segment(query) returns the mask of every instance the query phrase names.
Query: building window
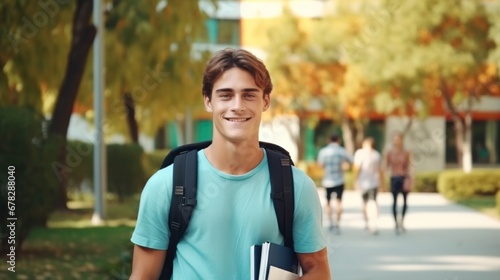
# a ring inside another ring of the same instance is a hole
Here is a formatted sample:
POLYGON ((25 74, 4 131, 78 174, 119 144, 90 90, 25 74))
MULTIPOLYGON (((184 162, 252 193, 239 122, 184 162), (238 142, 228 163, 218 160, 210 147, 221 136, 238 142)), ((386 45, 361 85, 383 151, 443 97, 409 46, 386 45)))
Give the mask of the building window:
POLYGON ((207 43, 215 44, 238 45, 240 44, 240 21, 231 19, 208 19, 206 23, 207 32, 208 34, 207 39, 200 38, 201 41, 207 43))
POLYGON ((224 44, 239 45, 240 41, 239 35, 240 31, 240 21, 238 20, 231 20, 225 19, 223 20, 218 20, 218 35, 217 40, 219 44, 224 44))

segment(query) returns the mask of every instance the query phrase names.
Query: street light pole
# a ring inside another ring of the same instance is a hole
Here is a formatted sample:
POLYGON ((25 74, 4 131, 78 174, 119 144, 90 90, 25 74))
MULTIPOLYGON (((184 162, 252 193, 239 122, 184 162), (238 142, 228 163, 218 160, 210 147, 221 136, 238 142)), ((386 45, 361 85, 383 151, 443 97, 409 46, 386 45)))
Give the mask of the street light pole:
POLYGON ((103 6, 100 0, 93 0, 93 15, 94 21, 97 31, 93 46, 94 50, 93 55, 94 102, 95 128, 94 159, 94 197, 95 201, 94 212, 92 218, 92 224, 97 225, 103 224, 106 218, 106 207, 105 199, 107 178, 106 157, 106 147, 104 141, 103 121, 104 117, 104 112, 102 104, 104 93, 104 77, 103 73, 104 57, 103 42, 104 38, 103 11, 103 6))

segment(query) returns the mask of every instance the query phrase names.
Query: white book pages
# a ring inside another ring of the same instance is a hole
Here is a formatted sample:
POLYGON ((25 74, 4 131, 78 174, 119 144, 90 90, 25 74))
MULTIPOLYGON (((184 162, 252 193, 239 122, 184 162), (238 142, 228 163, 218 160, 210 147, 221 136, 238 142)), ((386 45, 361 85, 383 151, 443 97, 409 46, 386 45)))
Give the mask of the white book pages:
POLYGON ((299 279, 299 275, 290 272, 273 266, 270 266, 269 275, 267 280, 295 280, 299 279))

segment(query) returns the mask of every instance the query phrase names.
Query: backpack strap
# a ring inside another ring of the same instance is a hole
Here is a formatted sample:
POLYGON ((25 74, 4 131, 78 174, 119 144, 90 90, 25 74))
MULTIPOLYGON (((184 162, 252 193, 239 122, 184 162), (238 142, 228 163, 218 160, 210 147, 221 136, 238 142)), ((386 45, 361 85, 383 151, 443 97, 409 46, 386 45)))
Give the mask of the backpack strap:
POLYGON ((163 268, 160 279, 170 279, 173 271, 173 261, 176 255, 176 249, 177 245, 187 229, 193 210, 197 203, 196 197, 198 168, 197 161, 197 149, 177 155, 174 160, 173 173, 173 193, 169 213, 169 223, 170 235, 169 244, 163 268))
POLYGON ((285 246, 294 249, 293 232, 294 202, 294 190, 293 177, 291 165, 293 164, 290 157, 270 149, 266 149, 271 183, 271 196, 277 217, 280 232, 284 236, 285 246))

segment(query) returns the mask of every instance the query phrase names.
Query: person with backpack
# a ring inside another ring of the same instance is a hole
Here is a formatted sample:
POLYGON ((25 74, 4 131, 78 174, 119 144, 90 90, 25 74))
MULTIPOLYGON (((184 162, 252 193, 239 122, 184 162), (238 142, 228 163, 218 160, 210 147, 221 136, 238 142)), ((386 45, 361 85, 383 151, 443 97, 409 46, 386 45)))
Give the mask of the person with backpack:
POLYGON ((314 182, 302 171, 292 166, 289 158, 276 158, 277 153, 271 149, 261 147, 258 137, 262 113, 269 108, 272 83, 268 72, 263 62, 250 52, 242 49, 225 49, 214 53, 207 63, 203 77, 202 91, 205 109, 212 114, 213 126, 212 140, 208 147, 175 156, 174 163, 156 172, 147 182, 141 195, 138 217, 131 241, 135 244, 131 279, 215 279, 250 279, 250 249, 252 245, 261 244, 267 241, 292 247, 296 253, 303 272, 301 279, 331 279, 325 238, 322 229, 322 209, 314 182), (175 254, 170 274, 163 274, 165 264, 173 250, 175 254), (197 187, 195 195, 184 193, 189 192, 188 183, 194 176, 197 187), (281 192, 275 192, 276 180, 285 184, 281 192), (289 205, 292 196, 292 212, 280 206, 281 201, 289 205), (284 218, 276 214, 284 209, 285 215, 293 213, 292 217, 284 218), (184 226, 186 230, 180 238, 176 230, 184 226), (176 239, 176 249, 170 249, 173 241, 171 237, 176 239), (172 181, 179 177, 178 173, 183 173, 178 184, 172 181), (280 179, 272 175, 280 170, 280 179), (198 166, 188 166, 195 159, 198 166), (283 223, 285 228, 292 226, 290 230, 282 230, 283 223), (292 176, 285 175, 289 170, 292 176), (173 212, 175 217, 169 217, 173 212))
POLYGON ((402 133, 397 133, 393 136, 392 143, 392 147, 385 155, 385 164, 390 173, 390 185, 393 198, 393 204, 392 208, 395 225, 395 230, 398 235, 406 230, 404 226, 404 220, 407 209, 407 196, 411 189, 413 182, 413 177, 411 173, 411 159, 412 157, 411 152, 404 148, 404 137, 402 133), (397 204, 399 194, 401 194, 403 198, 403 202, 401 215, 398 215, 397 204))
POLYGON ((384 176, 382 166, 382 158, 379 152, 374 147, 375 143, 373 137, 367 137, 362 144, 362 148, 357 150, 354 155, 354 164, 353 171, 355 183, 355 188, 361 192, 363 203, 363 214, 365 222, 365 228, 369 230, 372 234, 377 235, 378 233, 378 217, 379 209, 377 201, 377 197, 378 189, 384 187, 384 176))
POLYGON ((319 151, 317 160, 319 164, 323 169, 322 185, 326 191, 326 197, 325 212, 330 223, 330 229, 339 235, 340 231, 340 221, 342 213, 342 197, 344 190, 344 175, 343 164, 347 163, 352 165, 353 161, 352 157, 340 144, 341 141, 339 135, 333 133, 330 137, 330 143, 319 151), (332 215, 332 208, 330 204, 331 196, 335 192, 336 200, 336 218, 333 222, 332 215))

